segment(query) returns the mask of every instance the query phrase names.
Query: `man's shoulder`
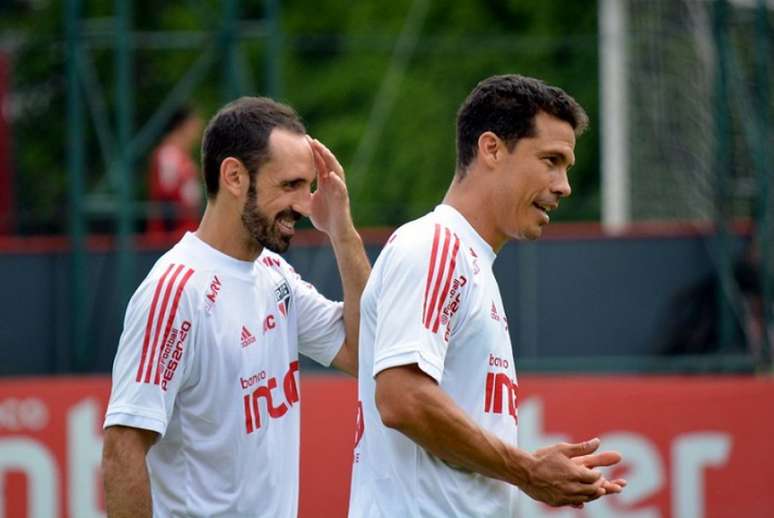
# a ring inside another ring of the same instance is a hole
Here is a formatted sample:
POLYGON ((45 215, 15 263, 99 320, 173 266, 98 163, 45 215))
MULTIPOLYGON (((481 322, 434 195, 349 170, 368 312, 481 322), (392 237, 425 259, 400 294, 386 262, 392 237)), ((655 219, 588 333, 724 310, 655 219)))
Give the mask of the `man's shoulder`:
POLYGON ((434 230, 437 223, 437 219, 432 212, 421 217, 406 223, 397 228, 392 234, 385 245, 385 248, 393 246, 410 248, 424 243, 431 243, 433 239, 434 230))
POLYGON ((293 267, 285 258, 278 254, 264 248, 262 252, 259 256, 256 261, 260 270, 264 271, 269 276, 278 280, 284 279, 292 281, 300 279, 300 276, 293 267))
POLYGON ((258 264, 265 268, 276 271, 293 270, 289 263, 280 255, 265 248, 263 250, 257 259, 258 264))
POLYGON ((298 286, 302 286, 314 289, 313 285, 303 280, 301 276, 285 258, 274 252, 264 249, 256 261, 258 264, 259 271, 263 271, 262 275, 268 276, 269 280, 275 284, 275 289, 277 293, 281 293, 283 289, 282 284, 287 285, 291 291, 295 291, 298 286))
POLYGON ((382 251, 374 267, 377 272, 390 271, 405 276, 414 276, 420 278, 454 270, 466 267, 462 265, 461 252, 465 246, 459 234, 434 211, 422 217, 402 225, 392 234, 382 251))
POLYGON ((187 298, 206 291, 210 284, 210 279, 213 275, 212 269, 200 261, 193 255, 189 253, 179 243, 162 255, 154 264, 141 284, 149 294, 159 297, 165 297, 168 291, 168 298, 187 298))
POLYGON ((397 251, 402 251, 407 254, 424 256, 427 252, 436 249, 440 252, 446 248, 448 253, 459 247, 461 237, 449 221, 446 221, 435 212, 430 212, 424 216, 409 222, 396 229, 386 243, 385 249, 393 248, 397 251))

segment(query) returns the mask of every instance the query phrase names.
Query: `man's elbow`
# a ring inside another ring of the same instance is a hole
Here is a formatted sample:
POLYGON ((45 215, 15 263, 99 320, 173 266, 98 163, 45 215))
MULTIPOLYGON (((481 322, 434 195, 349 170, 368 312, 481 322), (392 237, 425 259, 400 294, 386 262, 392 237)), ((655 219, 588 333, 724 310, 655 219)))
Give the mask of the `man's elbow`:
POLYGON ((125 464, 124 460, 120 454, 120 447, 112 434, 106 434, 103 444, 101 464, 102 471, 105 484, 110 484, 114 479, 116 474, 127 468, 125 464))
POLYGON ((148 451, 158 437, 157 432, 121 426, 112 426, 105 429, 102 454, 102 466, 103 472, 108 473, 114 470, 120 470, 127 469, 132 463, 144 463, 148 451))
POLYGON ((376 406, 382 422, 386 427, 400 431, 404 431, 409 426, 413 419, 412 413, 410 410, 411 406, 404 396, 400 395, 399 391, 391 390, 379 390, 378 383, 375 395, 376 406))
POLYGON ((353 347, 351 343, 345 341, 331 363, 331 366, 356 378, 358 377, 358 351, 356 345, 353 347))

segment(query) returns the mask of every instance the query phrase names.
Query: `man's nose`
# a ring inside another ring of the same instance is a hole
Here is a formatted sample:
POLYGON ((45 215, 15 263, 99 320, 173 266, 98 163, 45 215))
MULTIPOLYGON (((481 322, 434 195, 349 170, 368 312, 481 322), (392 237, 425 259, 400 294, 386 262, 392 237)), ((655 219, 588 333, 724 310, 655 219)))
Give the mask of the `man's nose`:
POLYGON ((555 193, 561 197, 569 197, 572 191, 567 174, 567 170, 563 170, 552 189, 555 193))
POLYGON ((301 214, 305 217, 309 216, 311 212, 311 204, 312 196, 310 192, 306 192, 298 194, 299 195, 292 205, 292 209, 297 212, 301 214))

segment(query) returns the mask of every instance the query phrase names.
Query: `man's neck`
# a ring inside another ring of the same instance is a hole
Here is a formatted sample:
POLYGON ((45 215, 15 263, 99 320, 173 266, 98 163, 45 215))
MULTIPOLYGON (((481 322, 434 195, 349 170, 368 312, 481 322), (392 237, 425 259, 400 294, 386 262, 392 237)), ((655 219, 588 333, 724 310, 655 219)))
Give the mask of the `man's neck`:
POLYGON ((190 144, 182 133, 178 132, 172 132, 163 139, 163 145, 171 145, 180 149, 186 152, 189 152, 190 144))
MULTIPOLYGON (((488 191, 483 182, 477 179, 466 177, 460 181, 456 174, 442 202, 449 205, 457 210, 486 242, 497 252, 504 246, 506 239, 498 234, 491 213, 491 205, 487 196, 488 191)), ((468 175, 476 173, 468 172, 468 175)))
POLYGON ((204 215, 195 234, 201 240, 217 250, 233 258, 244 261, 255 261, 262 252, 262 247, 252 248, 241 221, 241 214, 231 212, 235 209, 219 205, 212 200, 208 200, 204 215))

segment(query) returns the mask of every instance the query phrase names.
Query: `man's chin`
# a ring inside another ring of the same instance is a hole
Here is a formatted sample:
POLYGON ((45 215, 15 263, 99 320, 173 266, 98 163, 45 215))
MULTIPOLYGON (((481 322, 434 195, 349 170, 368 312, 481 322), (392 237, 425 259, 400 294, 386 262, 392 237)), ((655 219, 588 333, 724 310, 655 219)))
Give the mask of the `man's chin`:
POLYGON ((542 235, 542 225, 538 225, 533 228, 527 229, 523 234, 523 239, 530 240, 539 240, 542 235))
POLYGON ((277 239, 267 240, 261 244, 272 252, 280 254, 286 252, 290 245, 291 237, 282 237, 277 239))

